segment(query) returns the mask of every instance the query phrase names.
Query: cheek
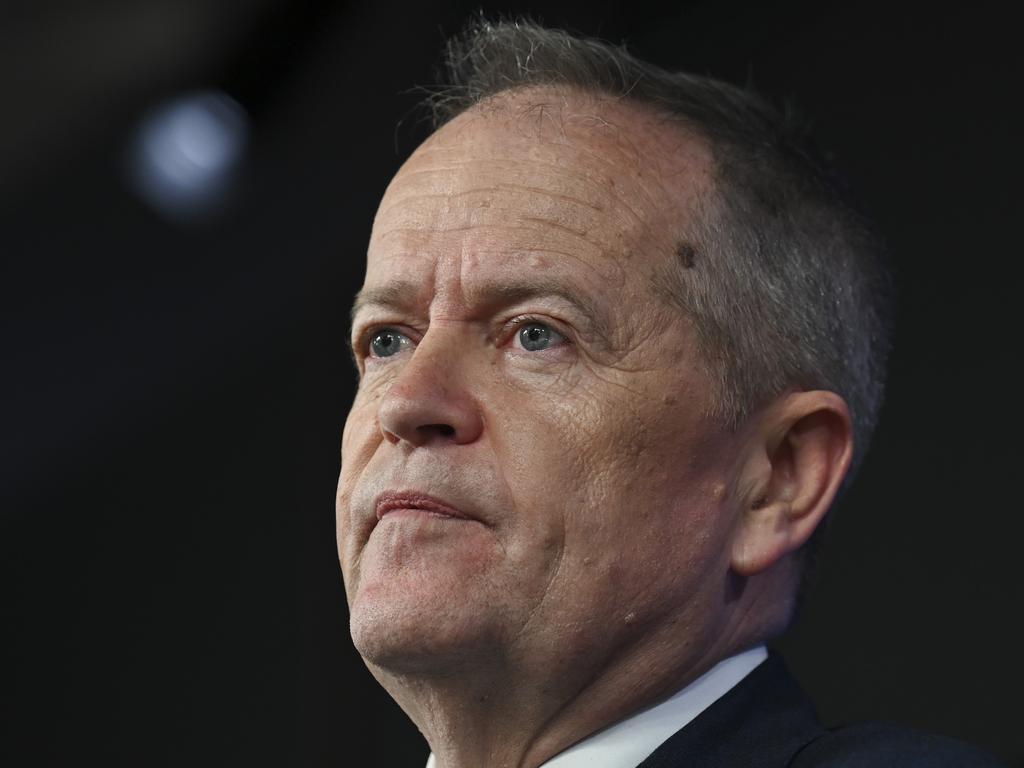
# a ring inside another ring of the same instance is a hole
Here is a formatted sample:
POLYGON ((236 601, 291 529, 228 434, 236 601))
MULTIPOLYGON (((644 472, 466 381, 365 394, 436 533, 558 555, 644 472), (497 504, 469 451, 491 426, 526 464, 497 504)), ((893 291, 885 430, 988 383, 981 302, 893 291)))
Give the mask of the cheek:
MULTIPOLYGON (((562 441, 560 463, 571 480, 566 483, 577 492, 580 503, 568 511, 566 524, 578 532, 573 538, 581 549, 578 559, 601 559, 609 570, 633 568, 623 563, 642 563, 664 557, 691 566, 695 557, 707 554, 700 544, 714 525, 718 500, 713 492, 719 478, 714 462, 708 462, 702 433, 707 427, 679 403, 666 403, 664 395, 646 392, 640 387, 603 387, 578 391, 572 406, 561 408, 550 432, 559 432, 562 441)), ((657 393, 665 387, 651 387, 657 393)))
POLYGON ((675 430, 667 428, 665 414, 656 409, 642 391, 606 385, 580 389, 572 406, 564 409, 561 420, 564 424, 565 450, 578 458, 591 486, 605 495, 632 497, 662 486, 670 474, 669 468, 677 462, 681 441, 672 438, 675 430))
MULTIPOLYGON (((584 560, 593 565, 595 577, 610 570, 625 540, 636 532, 633 526, 625 524, 624 515, 647 514, 646 507, 639 509, 633 504, 639 491, 662 482, 637 468, 644 434, 638 435, 635 422, 624 403, 608 400, 607 394, 579 387, 564 396, 556 396, 548 389, 533 392, 527 397, 514 397, 514 404, 490 409, 492 414, 502 414, 500 423, 493 424, 491 434, 496 436, 497 463, 516 508, 515 517, 526 524, 513 530, 522 540, 523 555, 545 562, 566 561, 580 566, 584 560), (626 438, 636 443, 623 448, 626 438)), ((577 583, 574 589, 588 590, 585 584, 577 583)), ((657 464, 654 471, 664 473, 664 468, 657 464)), ((511 545, 518 552, 518 541, 511 545)))
POLYGON ((341 466, 336 496, 336 526, 337 540, 342 567, 347 580, 350 562, 354 559, 359 530, 350 520, 352 495, 373 457, 382 438, 377 425, 377 403, 381 397, 379 392, 361 392, 357 396, 343 428, 341 446, 341 466))
POLYGON ((363 383, 358 391, 343 428, 341 448, 342 464, 342 478, 352 468, 361 469, 372 454, 381 437, 378 425, 378 413, 380 402, 386 391, 386 387, 383 383, 369 384, 363 383))

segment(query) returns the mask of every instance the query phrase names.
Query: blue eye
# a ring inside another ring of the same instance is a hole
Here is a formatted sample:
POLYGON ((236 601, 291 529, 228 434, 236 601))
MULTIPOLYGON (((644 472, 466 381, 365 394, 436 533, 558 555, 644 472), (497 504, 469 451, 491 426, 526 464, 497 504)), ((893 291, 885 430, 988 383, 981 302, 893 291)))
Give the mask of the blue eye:
POLYGON ((541 351, 564 340, 563 336, 548 326, 540 323, 527 323, 517 333, 518 342, 525 351, 541 351))
POLYGON ((370 341, 370 352, 373 357, 383 358, 392 356, 398 352, 409 343, 409 339, 404 335, 392 329, 383 329, 375 334, 370 341))

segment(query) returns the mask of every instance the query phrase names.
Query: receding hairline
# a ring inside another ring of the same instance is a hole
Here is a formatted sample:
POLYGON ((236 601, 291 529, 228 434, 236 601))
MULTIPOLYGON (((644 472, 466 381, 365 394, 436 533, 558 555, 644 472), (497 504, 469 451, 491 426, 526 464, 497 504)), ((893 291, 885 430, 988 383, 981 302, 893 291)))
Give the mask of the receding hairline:
MULTIPOLYGON (((524 83, 514 84, 485 96, 436 125, 434 131, 420 144, 420 148, 435 140, 447 128, 483 118, 499 118, 504 116, 521 125, 551 125, 554 118, 559 118, 561 127, 569 124, 593 128, 598 132, 617 132, 642 129, 636 133, 646 139, 660 137, 676 147, 688 144, 699 150, 712 169, 715 163, 715 139, 696 122, 651 101, 594 87, 563 83, 524 83), (651 127, 659 129, 652 133, 651 127)), ((671 151, 667 158, 675 156, 677 152, 671 151)))
POLYGON ((653 125, 658 127, 666 141, 658 162, 648 159, 648 165, 662 172, 664 163, 672 162, 682 164, 691 172, 702 171, 699 184, 692 186, 694 194, 690 199, 675 199, 675 207, 682 215, 677 221, 687 221, 686 231, 675 232, 667 241, 663 258, 654 262, 654 271, 649 277, 655 296, 689 316, 694 309, 680 302, 680 282, 699 260, 703 260, 708 250, 707 238, 721 201, 714 139, 693 122, 650 101, 597 88, 589 88, 578 84, 553 82, 516 84, 485 96, 437 127, 432 137, 449 125, 461 120, 466 121, 485 116, 508 114, 513 119, 526 119, 547 102, 542 96, 547 93, 561 99, 560 107, 564 109, 575 99, 597 110, 610 108, 621 112, 624 117, 639 120, 639 124, 615 123, 596 113, 581 113, 572 117, 588 118, 625 133, 653 125), (698 160, 689 152, 679 152, 684 145, 699 152, 698 160))
MULTIPOLYGON (((674 274, 677 260, 684 269, 692 267, 696 255, 705 252, 707 232, 722 200, 714 140, 696 125, 681 116, 648 101, 572 84, 559 83, 543 84, 526 83, 513 85, 484 97, 441 124, 417 147, 410 159, 432 142, 443 141, 442 132, 449 126, 459 130, 476 119, 505 115, 521 124, 546 117, 568 121, 602 133, 613 132, 620 146, 626 146, 635 159, 664 180, 687 176, 685 185, 667 191, 675 211, 672 220, 680 230, 666 234, 663 268, 674 274), (584 103, 583 111, 564 114, 574 101, 584 103), (548 106, 556 106, 558 115, 541 109, 548 106), (560 101, 555 105, 544 94, 556 96, 560 101), (600 114, 601 110, 613 110, 619 114, 600 114)), ((661 288, 666 286, 665 271, 656 276, 661 288)))
MULTIPOLYGON (((714 152, 711 142, 697 130, 674 115, 648 102, 599 90, 563 83, 539 84, 526 83, 514 85, 486 96, 444 122, 413 152, 410 161, 432 142, 443 141, 445 132, 450 136, 477 120, 507 117, 510 123, 523 123, 535 119, 567 120, 598 131, 613 130, 618 141, 630 141, 631 135, 639 143, 652 141, 650 126, 657 126, 661 135, 654 147, 658 155, 633 146, 630 151, 653 173, 663 174, 666 163, 673 163, 679 166, 671 176, 689 172, 699 177, 696 184, 688 182, 683 189, 693 193, 692 197, 684 192, 669 195, 671 209, 666 218, 678 228, 664 233, 664 239, 654 253, 653 268, 647 276, 654 297, 672 308, 679 309, 677 282, 686 271, 705 258, 707 250, 704 238, 707 228, 706 216, 712 215, 706 200, 718 201, 714 152)), ((360 308, 395 302, 402 287, 391 290, 363 290, 357 295, 350 314, 350 323, 360 308)), ((601 337, 610 338, 612 332, 598 321, 593 325, 601 337)), ((539 286, 533 286, 533 293, 544 293, 539 286)))

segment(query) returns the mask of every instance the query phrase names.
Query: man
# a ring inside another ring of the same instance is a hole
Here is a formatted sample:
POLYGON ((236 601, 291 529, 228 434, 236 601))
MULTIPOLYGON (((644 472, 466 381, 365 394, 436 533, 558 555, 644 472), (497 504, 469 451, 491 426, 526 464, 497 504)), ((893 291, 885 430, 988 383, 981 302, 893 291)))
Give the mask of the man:
POLYGON ((343 436, 337 537, 356 646, 371 671, 424 733, 437 768, 476 766, 989 765, 988 759, 951 742, 872 725, 826 732, 778 659, 763 648, 790 620, 812 536, 864 452, 882 399, 889 289, 872 237, 787 122, 753 96, 715 80, 663 72, 608 46, 526 23, 489 25, 478 23, 448 50, 452 85, 434 98, 438 128, 401 168, 383 196, 370 237, 366 280, 353 309, 352 343, 361 381, 343 436))

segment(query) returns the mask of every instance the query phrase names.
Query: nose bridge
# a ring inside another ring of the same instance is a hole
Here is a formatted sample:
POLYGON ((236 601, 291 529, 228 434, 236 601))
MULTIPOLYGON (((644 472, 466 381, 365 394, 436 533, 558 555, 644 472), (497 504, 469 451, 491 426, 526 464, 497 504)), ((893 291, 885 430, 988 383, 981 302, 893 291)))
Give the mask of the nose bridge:
POLYGON ((395 384, 416 387, 424 385, 436 387, 438 395, 450 392, 461 377, 461 369, 471 362, 466 359, 471 340, 465 323, 451 321, 434 321, 417 346, 410 359, 399 374, 395 384))
POLYGON ((474 343, 469 325, 458 322, 434 322, 395 378, 381 402, 379 416, 381 431, 391 443, 405 442, 417 447, 432 442, 468 443, 479 437, 483 424, 472 384, 474 368, 479 361, 472 358, 483 353, 474 343))

